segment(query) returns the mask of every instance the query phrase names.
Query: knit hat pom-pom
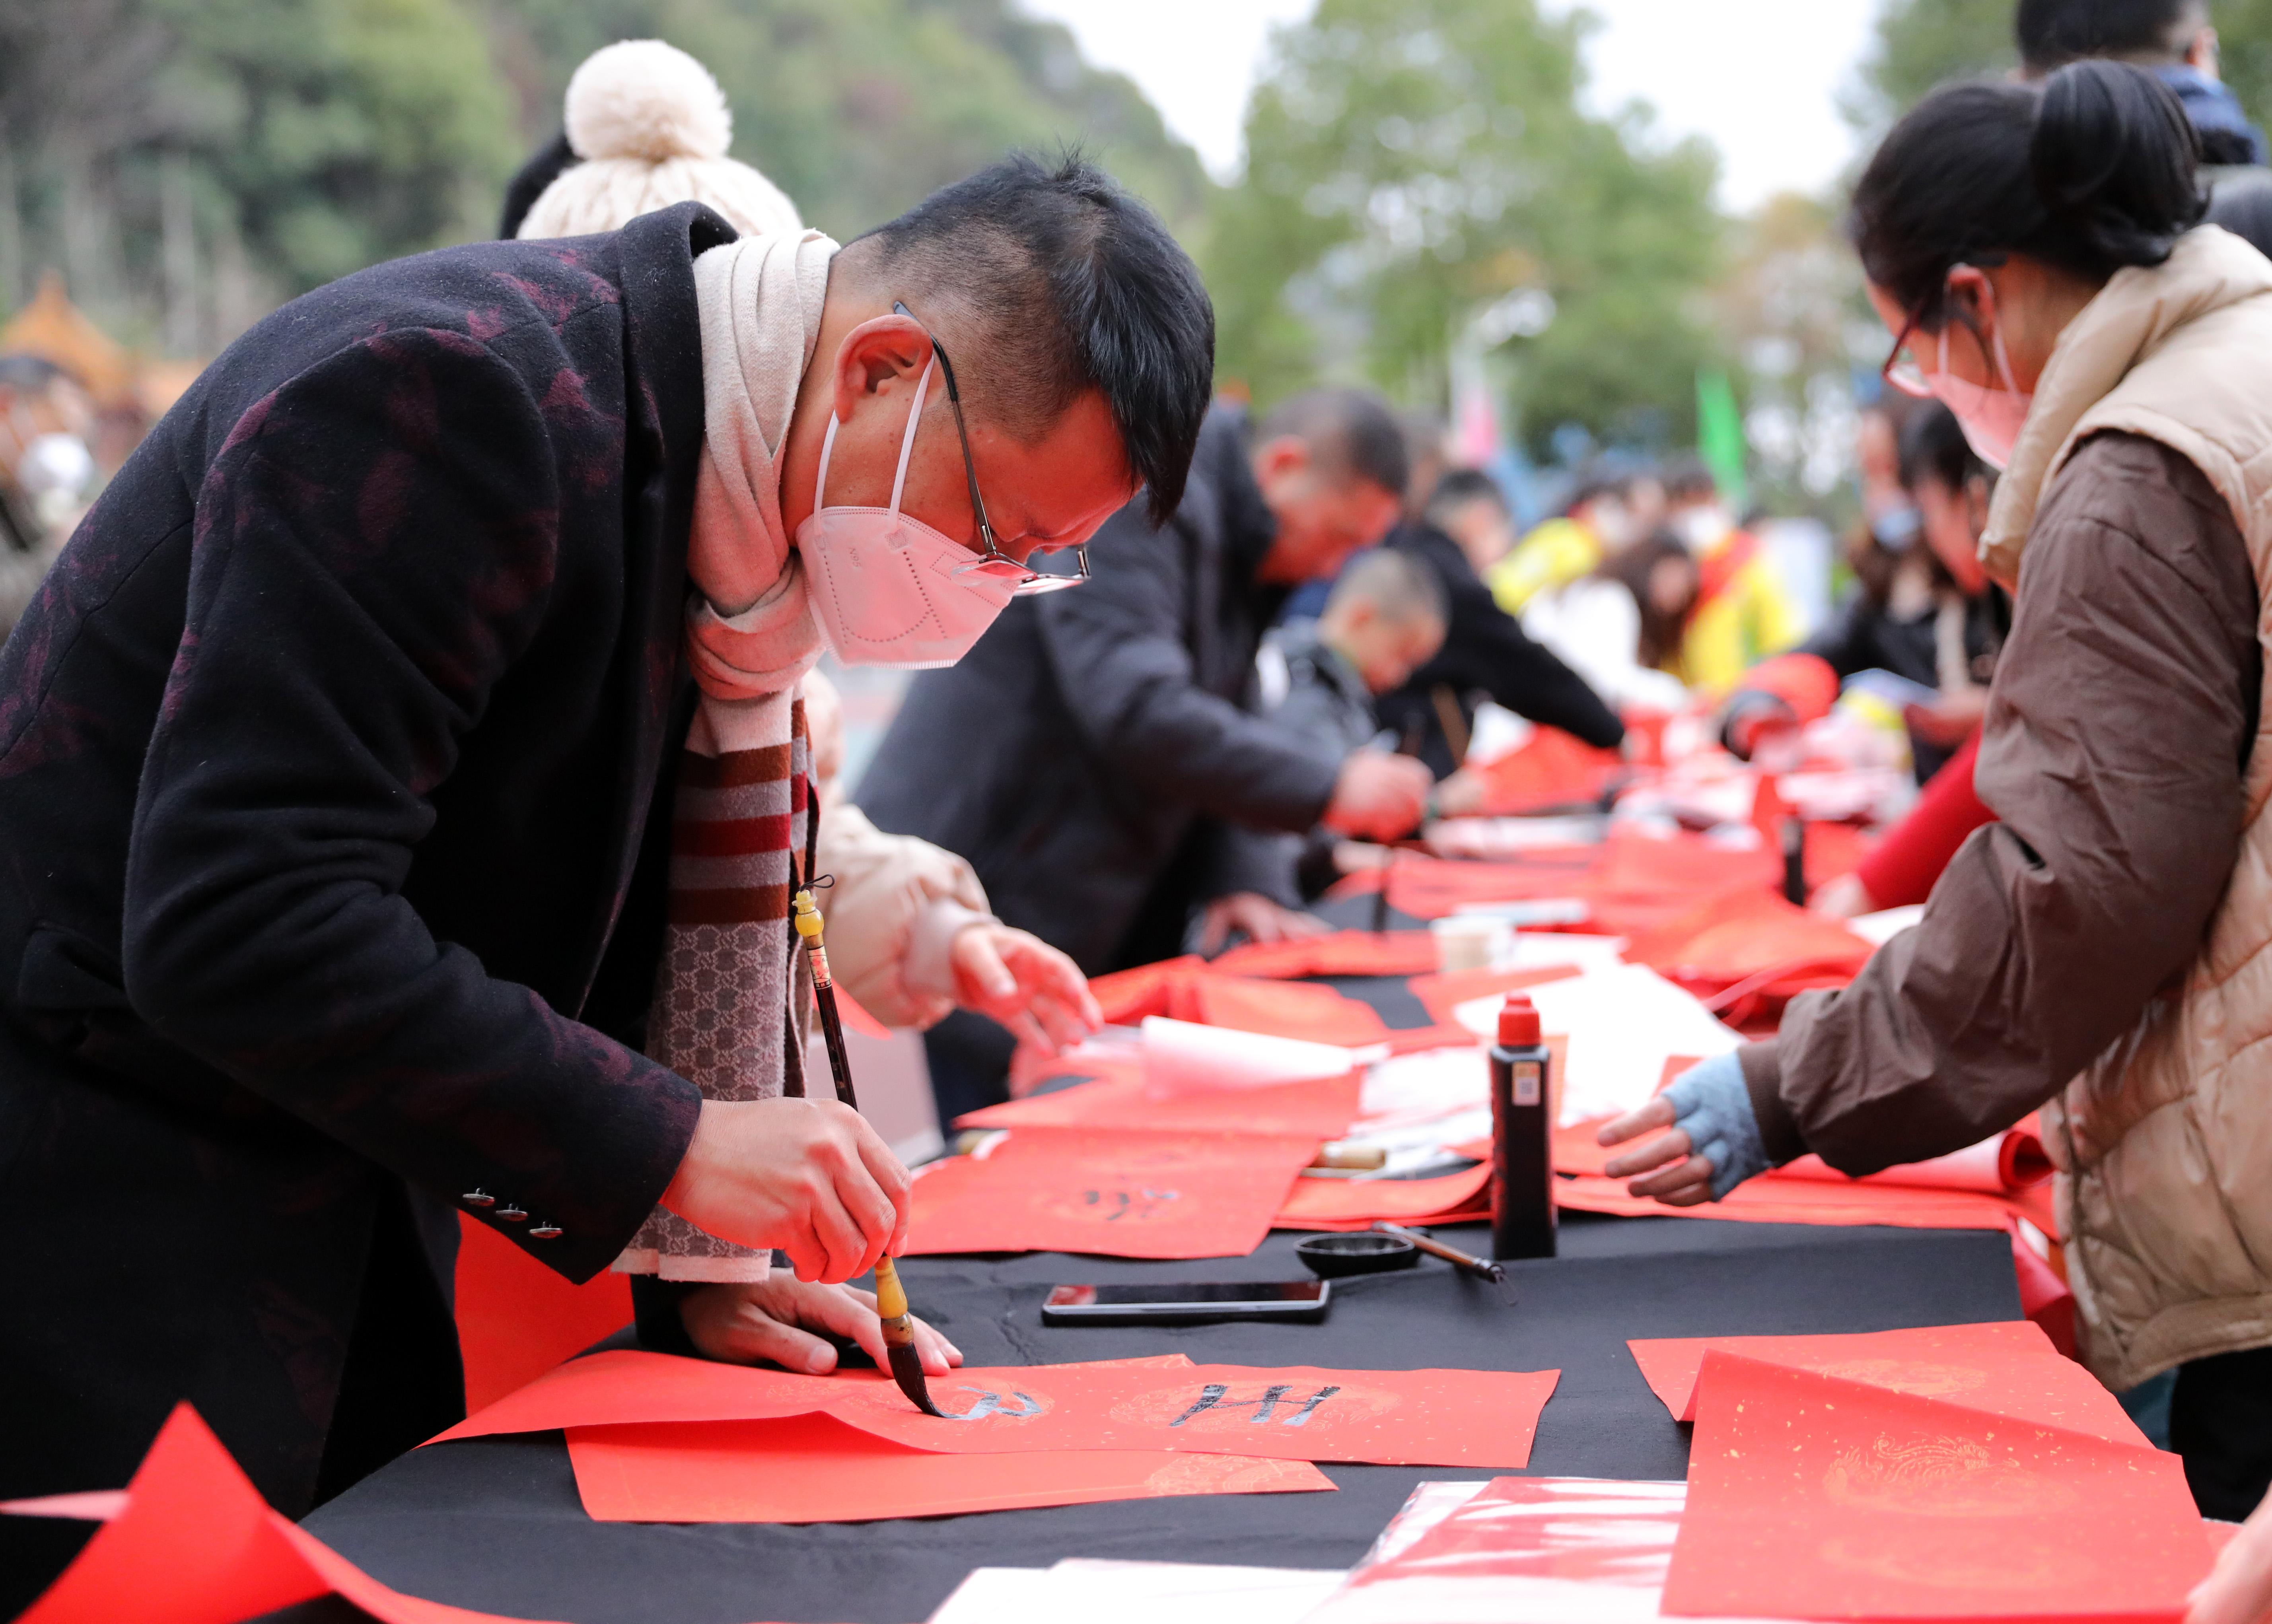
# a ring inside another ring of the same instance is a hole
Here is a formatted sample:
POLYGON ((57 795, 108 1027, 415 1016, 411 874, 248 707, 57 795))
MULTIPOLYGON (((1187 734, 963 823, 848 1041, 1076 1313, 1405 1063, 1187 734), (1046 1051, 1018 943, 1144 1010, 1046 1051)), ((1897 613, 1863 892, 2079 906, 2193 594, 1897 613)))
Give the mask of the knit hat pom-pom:
POLYGON ((714 159, 725 156, 731 141, 731 117, 721 88, 705 66, 691 56, 658 39, 619 41, 593 53, 572 76, 565 95, 565 126, 571 146, 583 160, 635 159, 655 164, 674 158, 714 159))

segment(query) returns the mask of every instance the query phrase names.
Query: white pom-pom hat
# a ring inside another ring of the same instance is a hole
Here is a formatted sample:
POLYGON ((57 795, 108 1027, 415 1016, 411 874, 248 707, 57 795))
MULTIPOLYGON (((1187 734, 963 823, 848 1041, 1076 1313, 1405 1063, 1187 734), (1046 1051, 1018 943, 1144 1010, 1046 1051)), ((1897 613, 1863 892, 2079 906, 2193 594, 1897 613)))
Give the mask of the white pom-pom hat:
POLYGON ((570 145, 584 161, 561 174, 531 207, 517 235, 524 240, 558 237, 617 230, 636 216, 687 200, 711 206, 745 236, 803 229, 794 202, 757 170, 726 156, 733 130, 730 113, 716 80, 697 59, 660 40, 621 41, 593 54, 572 75, 565 94, 565 125, 570 145))

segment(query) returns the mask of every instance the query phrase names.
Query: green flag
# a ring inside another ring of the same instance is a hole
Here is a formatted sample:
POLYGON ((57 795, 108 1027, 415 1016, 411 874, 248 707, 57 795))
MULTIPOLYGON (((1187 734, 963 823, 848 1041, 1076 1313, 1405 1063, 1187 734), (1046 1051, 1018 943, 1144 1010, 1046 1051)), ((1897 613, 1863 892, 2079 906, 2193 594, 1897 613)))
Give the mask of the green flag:
POLYGON ((1747 441, 1730 383, 1723 370, 1705 368, 1697 374, 1698 452, 1711 472, 1730 510, 1739 516, 1747 505, 1746 456, 1747 441))

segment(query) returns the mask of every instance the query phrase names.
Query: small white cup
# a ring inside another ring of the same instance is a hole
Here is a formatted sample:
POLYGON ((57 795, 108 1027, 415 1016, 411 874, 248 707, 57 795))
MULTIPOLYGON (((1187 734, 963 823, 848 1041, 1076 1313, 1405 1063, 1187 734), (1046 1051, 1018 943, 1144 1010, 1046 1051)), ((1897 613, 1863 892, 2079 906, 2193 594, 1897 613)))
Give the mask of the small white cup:
POLYGON ((1431 921, 1430 928, 1435 945, 1439 972, 1491 969, 1502 945, 1513 934, 1502 920, 1455 915, 1431 921))

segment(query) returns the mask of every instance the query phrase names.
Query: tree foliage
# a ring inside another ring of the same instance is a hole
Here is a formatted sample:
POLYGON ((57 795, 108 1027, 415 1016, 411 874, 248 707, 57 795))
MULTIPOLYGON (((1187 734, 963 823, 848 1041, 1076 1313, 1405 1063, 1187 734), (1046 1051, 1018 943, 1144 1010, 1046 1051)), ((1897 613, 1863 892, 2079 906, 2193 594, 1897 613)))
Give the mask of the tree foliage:
POLYGON ((719 78, 736 115, 735 156, 760 168, 795 199, 809 222, 843 236, 890 219, 934 189, 996 160, 1013 146, 1043 151, 1077 142, 1175 224, 1196 225, 1204 211, 1207 183, 1194 153, 1170 138, 1158 115, 1128 78, 1088 66, 1063 26, 1024 19, 1004 0, 487 0, 501 58, 524 96, 524 133, 536 138, 557 130, 565 80, 589 51, 621 37, 662 37, 703 60, 719 78))
POLYGON ((1936 86, 1952 79, 2010 71, 2018 62, 2014 30, 2014 0, 1882 0, 1871 44, 1860 66, 1857 85, 1846 100, 1845 115, 1865 138, 1874 138, 1936 86))
POLYGON ((1520 289, 1551 297, 1551 324, 1526 337, 1491 332, 1524 434, 1536 444, 1568 421, 1604 440, 1685 436, 1693 427, 1695 368, 1710 352, 1698 294, 1714 278, 1721 225, 1709 203, 1715 159, 1698 142, 1652 152, 1644 114, 1605 122, 1578 108, 1584 15, 1552 19, 1531 0, 1322 0, 1312 21, 1282 30, 1247 115, 1247 173, 1219 198, 1207 259, 1218 312, 1222 371, 1267 400, 1320 377, 1360 371, 1412 406, 1444 406, 1447 351, 1482 311, 1520 289))
POLYGON ((74 294, 124 337, 206 354, 278 301, 373 262, 491 232, 504 182, 529 148, 557 130, 565 81, 587 53, 621 37, 662 37, 701 57, 719 77, 736 115, 735 154, 763 169, 795 197, 809 220, 841 235, 864 229, 1017 146, 1043 150, 1080 143, 1181 227, 1202 224, 1209 184, 1191 149, 1174 141, 1132 83, 1086 64, 1063 26, 1026 20, 1008 0, 8 0, 0 8, 0 309, 21 296, 44 264, 65 270, 74 294))

